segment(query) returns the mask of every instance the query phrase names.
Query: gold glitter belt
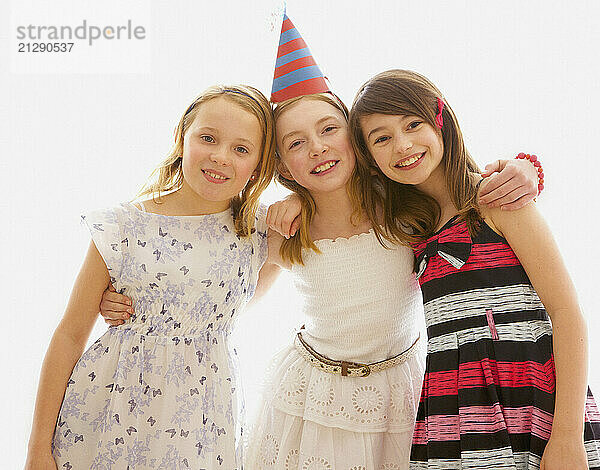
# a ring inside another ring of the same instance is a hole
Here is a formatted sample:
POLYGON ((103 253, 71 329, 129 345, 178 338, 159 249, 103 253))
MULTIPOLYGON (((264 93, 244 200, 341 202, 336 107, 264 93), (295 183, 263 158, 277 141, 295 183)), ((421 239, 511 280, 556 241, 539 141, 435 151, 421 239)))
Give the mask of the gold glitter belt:
POLYGON ((420 338, 420 334, 409 348, 394 357, 381 361, 369 364, 356 362, 338 361, 330 359, 314 350, 302 337, 301 332, 298 332, 295 337, 294 344, 299 354, 314 367, 328 373, 352 377, 365 377, 373 373, 382 371, 400 364, 404 362, 415 353, 420 338))

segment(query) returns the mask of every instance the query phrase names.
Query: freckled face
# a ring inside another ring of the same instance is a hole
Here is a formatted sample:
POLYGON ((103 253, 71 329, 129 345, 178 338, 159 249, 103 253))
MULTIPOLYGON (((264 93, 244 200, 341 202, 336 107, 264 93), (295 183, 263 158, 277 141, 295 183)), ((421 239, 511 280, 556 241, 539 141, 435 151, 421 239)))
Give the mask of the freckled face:
POLYGON ((430 125, 421 118, 414 116, 371 114, 360 119, 363 136, 370 152, 379 167, 386 176, 399 183, 417 185, 425 182, 440 165, 443 155, 443 143, 441 132, 430 125))
POLYGON ((309 99, 305 99, 293 104, 278 117, 276 124, 277 147, 283 163, 289 172, 289 177, 311 192, 330 192, 344 187, 350 178, 355 165, 355 156, 350 142, 347 123, 341 111, 334 106, 324 101, 309 99))
POLYGON ((229 201, 244 188, 259 163, 263 136, 259 121, 256 116, 225 97, 217 97, 200 105, 193 122, 184 136, 182 168, 185 182, 201 197, 209 201, 229 201))

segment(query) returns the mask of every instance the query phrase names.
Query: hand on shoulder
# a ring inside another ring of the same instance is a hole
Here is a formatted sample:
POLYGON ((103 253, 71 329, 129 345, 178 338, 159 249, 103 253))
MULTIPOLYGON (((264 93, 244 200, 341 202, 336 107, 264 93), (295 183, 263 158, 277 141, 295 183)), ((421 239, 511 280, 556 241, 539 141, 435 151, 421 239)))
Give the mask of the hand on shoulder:
POLYGON ((491 164, 487 165, 485 171, 481 174, 484 178, 480 186, 479 196, 480 206, 498 207, 502 206, 505 210, 516 210, 523 207, 534 199, 538 194, 538 175, 536 167, 527 160, 517 159, 511 160, 498 160, 491 164))

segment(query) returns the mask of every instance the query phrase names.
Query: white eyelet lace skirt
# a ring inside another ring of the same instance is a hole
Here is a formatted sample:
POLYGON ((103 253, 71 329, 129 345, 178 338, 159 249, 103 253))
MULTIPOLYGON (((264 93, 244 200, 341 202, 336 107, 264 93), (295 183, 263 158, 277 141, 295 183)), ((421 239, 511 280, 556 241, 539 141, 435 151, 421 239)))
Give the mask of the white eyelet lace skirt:
POLYGON ((424 368, 424 341, 420 341, 406 361, 397 366, 366 377, 345 377, 326 373, 312 366, 291 346, 280 352, 274 359, 268 372, 258 415, 251 424, 247 442, 245 470, 392 470, 408 468, 414 422, 419 401, 424 368))

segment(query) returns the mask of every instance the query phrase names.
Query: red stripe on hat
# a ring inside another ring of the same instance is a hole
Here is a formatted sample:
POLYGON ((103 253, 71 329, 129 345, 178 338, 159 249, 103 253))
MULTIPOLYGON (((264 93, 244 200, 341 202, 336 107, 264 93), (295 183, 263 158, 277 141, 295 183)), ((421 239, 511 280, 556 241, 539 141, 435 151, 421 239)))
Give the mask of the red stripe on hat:
POLYGON ((316 65, 313 56, 307 56, 290 62, 281 66, 276 68, 275 71, 274 78, 277 78, 288 73, 301 68, 309 66, 316 65))
POLYGON ((295 27, 289 18, 285 20, 284 20, 282 24, 282 28, 281 31, 282 33, 288 30, 295 28, 295 27))
POLYGON ((312 94, 329 92, 330 91, 323 77, 316 77, 300 82, 296 83, 276 92, 271 95, 271 102, 277 103, 296 97, 312 94))
POLYGON ((302 38, 298 38, 287 42, 279 46, 278 51, 277 58, 299 49, 308 47, 302 38))

